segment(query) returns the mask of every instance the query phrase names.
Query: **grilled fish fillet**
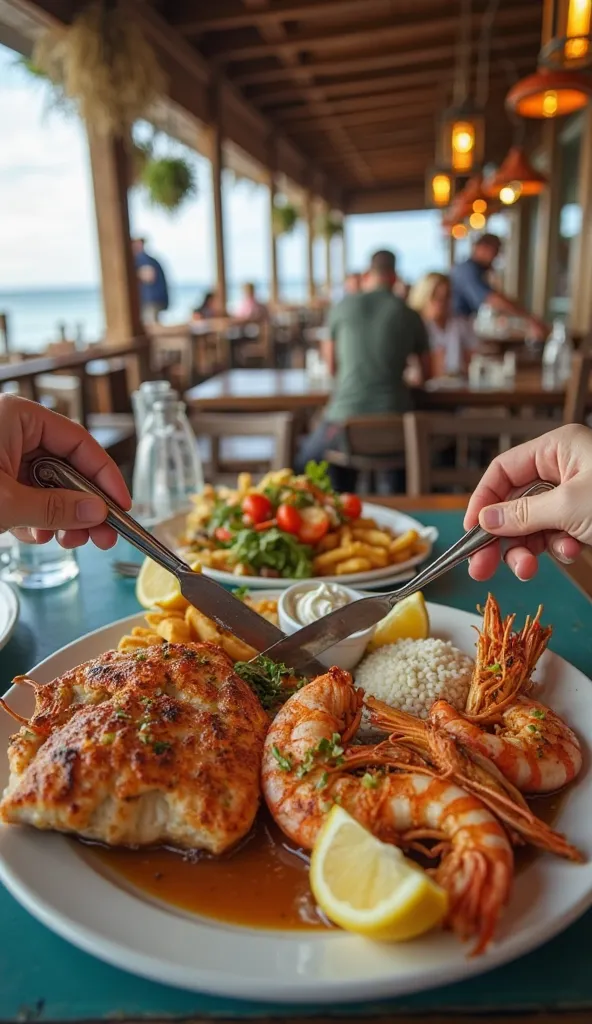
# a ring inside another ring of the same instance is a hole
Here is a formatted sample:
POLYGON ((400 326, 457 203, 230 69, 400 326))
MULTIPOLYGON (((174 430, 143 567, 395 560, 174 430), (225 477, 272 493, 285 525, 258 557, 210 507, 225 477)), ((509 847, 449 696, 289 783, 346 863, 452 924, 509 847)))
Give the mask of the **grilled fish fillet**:
POLYGON ((232 662, 218 646, 207 643, 159 645, 132 653, 109 652, 66 673, 49 684, 35 686, 36 708, 30 723, 11 738, 9 749, 10 779, 0 803, 0 820, 76 834, 112 845, 166 844, 183 849, 202 849, 218 854, 229 848, 249 832, 257 811, 260 793, 259 774, 268 718, 250 688, 234 672, 232 662))

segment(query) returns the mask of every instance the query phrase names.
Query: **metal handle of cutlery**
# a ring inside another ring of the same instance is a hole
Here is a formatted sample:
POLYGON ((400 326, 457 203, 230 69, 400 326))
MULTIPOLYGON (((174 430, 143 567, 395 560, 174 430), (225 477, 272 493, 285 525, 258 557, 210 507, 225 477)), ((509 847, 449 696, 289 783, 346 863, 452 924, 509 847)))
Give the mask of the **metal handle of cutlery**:
MULTIPOLYGON (((466 533, 453 545, 438 558, 421 571, 407 584, 398 589, 389 595, 392 604, 416 592, 493 542, 496 537, 477 525, 466 533)), ((516 497, 528 497, 537 495, 553 489, 555 485, 545 481, 538 481, 516 497)))
POLYGON ((41 457, 34 462, 31 468, 31 476, 34 483, 43 488, 62 488, 78 490, 98 496, 105 502, 108 512, 105 522, 140 551, 175 575, 180 571, 190 571, 190 567, 182 560, 143 528, 134 518, 124 511, 98 487, 66 463, 54 457, 41 457))

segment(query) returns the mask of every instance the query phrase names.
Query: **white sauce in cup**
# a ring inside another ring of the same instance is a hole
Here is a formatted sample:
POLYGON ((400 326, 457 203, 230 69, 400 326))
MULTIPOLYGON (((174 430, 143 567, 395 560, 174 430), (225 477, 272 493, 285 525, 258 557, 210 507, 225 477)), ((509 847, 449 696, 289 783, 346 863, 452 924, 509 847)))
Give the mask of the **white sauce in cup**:
POLYGON ((350 603, 351 599, 347 592, 337 584, 323 583, 296 596, 294 600, 294 618, 303 626, 311 624, 333 611, 350 603))

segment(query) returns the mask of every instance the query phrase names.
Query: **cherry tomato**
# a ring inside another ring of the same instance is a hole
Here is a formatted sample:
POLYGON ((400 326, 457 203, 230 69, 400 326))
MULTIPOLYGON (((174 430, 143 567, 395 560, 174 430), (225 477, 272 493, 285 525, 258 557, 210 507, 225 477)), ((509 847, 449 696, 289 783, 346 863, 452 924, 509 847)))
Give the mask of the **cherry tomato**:
POLYGON ((329 531, 330 521, 328 514, 318 507, 310 507, 302 509, 301 514, 302 523, 299 532, 299 539, 304 543, 310 545, 314 545, 329 531))
POLYGON ((225 527, 219 527, 214 531, 214 535, 217 540, 222 543, 225 543, 232 540, 232 532, 225 527))
POLYGON ((256 524, 261 523, 272 518, 273 512, 273 507, 266 495, 254 493, 246 496, 241 505, 242 512, 249 517, 251 523, 256 524))
POLYGON ((293 505, 287 504, 282 504, 278 507, 276 515, 279 528, 285 532, 296 535, 299 535, 302 523, 302 517, 300 512, 293 505))
POLYGON ((340 504, 343 514, 349 519, 356 519, 360 517, 362 509, 362 503, 360 499, 356 494, 341 494, 340 504))

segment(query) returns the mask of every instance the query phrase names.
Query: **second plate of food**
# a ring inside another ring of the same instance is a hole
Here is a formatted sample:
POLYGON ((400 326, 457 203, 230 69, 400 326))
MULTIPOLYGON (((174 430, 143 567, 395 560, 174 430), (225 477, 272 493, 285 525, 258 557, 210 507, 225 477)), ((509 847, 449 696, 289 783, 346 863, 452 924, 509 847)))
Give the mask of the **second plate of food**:
MULTIPOLYGON (((364 556, 350 552, 360 552, 360 545, 381 549, 380 545, 368 543, 353 537, 351 541, 340 542, 333 548, 320 553, 325 556, 326 571, 310 573, 323 582, 336 582, 355 587, 384 586, 395 582, 400 575, 404 575, 429 558, 438 534, 436 527, 427 527, 414 518, 396 510, 371 503, 363 503, 361 513, 361 520, 372 520, 373 526, 362 526, 357 530, 375 531, 391 538, 391 543, 409 538, 409 556, 397 561, 389 560, 385 566, 351 572, 343 572, 341 567, 353 558, 359 559, 364 556)), ((283 589, 298 581, 296 577, 272 577, 264 575, 246 575, 202 563, 202 571, 221 583, 234 586, 245 582, 251 590, 275 588, 283 589)), ((189 561, 199 556, 187 544, 184 538, 188 516, 184 513, 162 521, 151 530, 157 538, 189 561)), ((400 550, 405 556, 405 547, 400 550)))

